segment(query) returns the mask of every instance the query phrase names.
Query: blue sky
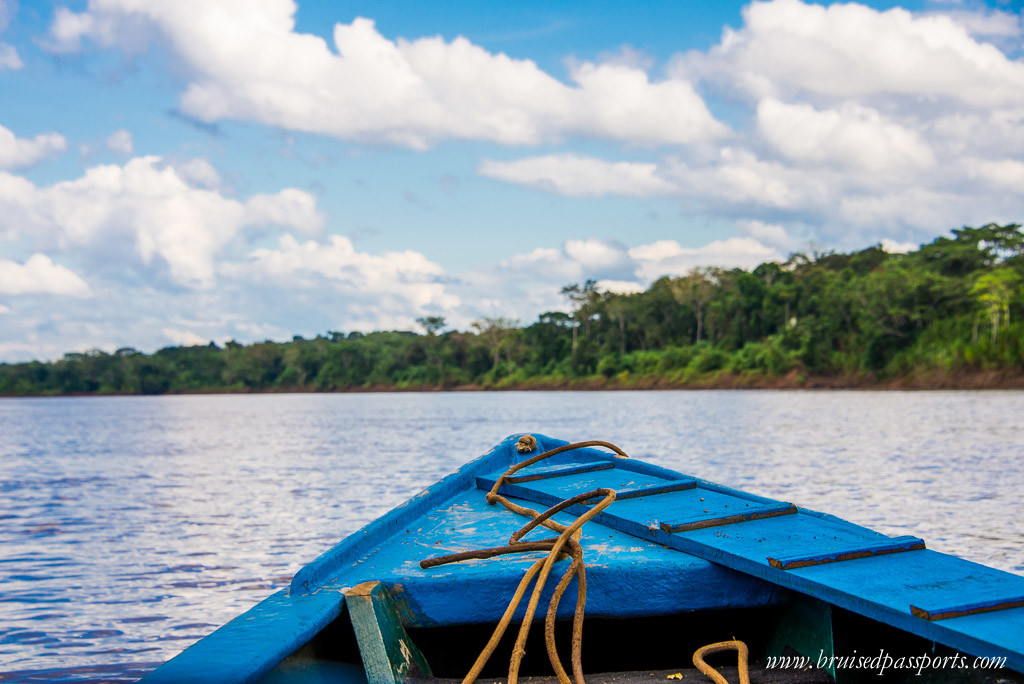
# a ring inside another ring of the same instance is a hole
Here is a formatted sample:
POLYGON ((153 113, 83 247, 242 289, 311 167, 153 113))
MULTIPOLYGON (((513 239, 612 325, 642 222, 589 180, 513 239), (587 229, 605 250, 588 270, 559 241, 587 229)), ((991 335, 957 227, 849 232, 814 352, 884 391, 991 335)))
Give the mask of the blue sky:
POLYGON ((889 250, 908 249, 960 225, 1020 221, 1024 210, 1024 34, 1020 2, 821 3, 531 2, 343 3, 277 0, 191 0, 137 5, 127 0, 57 3, 0 1, 0 361, 58 357, 67 351, 287 338, 335 330, 414 329, 418 316, 442 315, 456 328, 488 315, 532 320, 542 311, 563 307, 560 285, 595 277, 608 290, 631 291, 698 265, 751 266, 798 251, 861 248, 881 242, 889 250))

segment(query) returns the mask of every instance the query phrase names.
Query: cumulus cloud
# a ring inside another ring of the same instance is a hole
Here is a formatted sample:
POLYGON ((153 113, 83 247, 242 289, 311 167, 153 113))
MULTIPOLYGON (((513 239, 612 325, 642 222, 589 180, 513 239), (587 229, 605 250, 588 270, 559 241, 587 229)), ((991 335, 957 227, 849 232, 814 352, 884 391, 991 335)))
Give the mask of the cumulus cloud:
POLYGON ((761 136, 788 159, 798 162, 833 163, 842 167, 889 175, 919 171, 935 164, 935 158, 930 148, 919 133, 888 120, 876 110, 848 102, 837 109, 819 110, 805 104, 787 104, 773 98, 766 98, 759 103, 757 109, 757 123, 761 136))
POLYGON ((675 240, 665 240, 629 247, 616 241, 594 238, 566 240, 558 247, 541 247, 508 257, 491 268, 465 273, 454 279, 453 291, 461 295, 464 306, 448 318, 450 323, 464 326, 478 316, 512 315, 529 322, 542 312, 567 309, 567 301, 560 293, 562 285, 594 279, 600 291, 623 293, 640 292, 659 277, 683 275, 697 266, 711 266, 752 268, 764 262, 785 259, 785 253, 752 237, 735 237, 687 248, 675 240))
POLYGON ((177 346, 205 346, 209 341, 190 331, 166 327, 161 330, 165 337, 177 346))
POLYGON ((173 167, 179 177, 191 186, 212 190, 218 189, 221 185, 220 175, 210 162, 202 158, 193 158, 184 160, 165 160, 167 164, 173 167))
POLYGON ((626 162, 609 162, 599 159, 568 154, 526 158, 504 162, 484 160, 478 170, 481 175, 534 188, 551 191, 568 196, 589 197, 611 194, 641 197, 670 194, 675 190, 675 185, 659 176, 657 165, 652 163, 626 162))
MULTIPOLYGON (((0 125, 0 169, 13 169, 31 166, 43 160, 66 150, 67 144, 64 136, 57 133, 47 133, 38 135, 31 139, 19 138, 10 130, 0 125)), ((0 60, 2 60, 2 49, 0 49, 0 60)))
POLYGON ((750 237, 736 237, 723 240, 716 240, 697 248, 684 247, 674 240, 664 240, 632 248, 629 253, 638 264, 637 276, 648 281, 664 275, 682 275, 699 266, 741 267, 751 269, 763 262, 780 260, 784 257, 778 250, 767 246, 750 237))
POLYGON ((941 97, 978 107, 1024 105, 1024 63, 1010 59, 995 46, 974 39, 963 24, 944 14, 916 15, 900 7, 881 12, 858 3, 836 4, 825 7, 793 0, 751 3, 743 9, 744 26, 737 30, 726 28, 719 44, 706 53, 690 53, 675 64, 676 75, 702 78, 744 91, 756 98, 774 97, 782 99, 799 94, 851 98, 883 95, 941 97))
POLYGON ((972 37, 990 39, 1019 39, 1024 33, 1024 20, 1020 14, 1001 10, 987 8, 979 10, 951 10, 943 13, 964 27, 972 37))
POLYGON ((190 0, 173 3, 137 3, 131 0, 93 0, 82 14, 59 9, 51 26, 49 46, 57 51, 76 51, 86 37, 103 46, 137 41, 138 31, 125 28, 142 24, 163 34, 193 76, 180 101, 183 112, 202 120, 237 119, 358 140, 379 141, 421 149, 443 139, 486 140, 508 145, 532 145, 578 135, 653 145, 687 143, 726 135, 727 127, 715 120, 691 84, 680 77, 653 82, 644 68, 617 60, 571 63, 567 85, 540 69, 534 62, 492 53, 460 37, 448 42, 439 37, 391 40, 382 35, 368 18, 334 26, 333 46, 319 37, 295 32, 295 4, 289 0, 190 0))
POLYGON ((762 221, 745 219, 736 222, 736 227, 739 232, 763 244, 785 251, 794 251, 800 246, 800 240, 794 237, 789 229, 782 225, 769 223, 762 221))
POLYGON ((136 158, 122 166, 106 165, 89 168, 81 178, 40 187, 21 177, 0 171, 0 236, 31 238, 59 250, 90 251, 100 259, 129 255, 145 266, 165 265, 172 282, 191 288, 211 288, 215 278, 215 256, 247 226, 273 224, 315 233, 321 229, 323 218, 316 209, 315 200, 303 191, 288 188, 276 194, 256 195, 244 203, 207 189, 192 186, 171 166, 154 156, 136 158))
POLYGON ((124 155, 131 155, 133 151, 133 141, 131 133, 124 129, 120 129, 112 134, 106 139, 105 144, 108 149, 116 153, 124 155))
POLYGON ((967 164, 968 174, 974 177, 982 178, 998 186, 1017 193, 1024 193, 1024 162, 1013 159, 986 160, 980 159, 968 159, 967 164))
MULTIPOLYGON (((751 237, 736 237, 723 240, 715 240, 698 247, 685 247, 675 240, 662 240, 629 248, 617 242, 593 238, 565 241, 560 249, 545 248, 514 256, 499 263, 499 269, 508 272, 538 267, 534 275, 561 283, 591 278, 606 283, 617 292, 644 287, 660 277, 683 275, 698 266, 708 266, 752 268, 761 263, 786 258, 780 251, 751 237)), ((784 229, 776 226, 775 236, 784 229)))
POLYGON ((883 250, 891 254, 904 254, 918 249, 920 245, 910 242, 901 242, 887 238, 880 240, 880 244, 883 250))
POLYGON ((74 272, 54 262, 45 254, 37 253, 22 264, 12 260, 0 260, 0 294, 14 295, 41 294, 68 295, 78 297, 88 297, 91 293, 88 284, 74 272))
POLYGON ((443 268, 416 251, 387 252, 377 255, 356 251, 350 239, 334 234, 325 243, 312 240, 300 243, 290 233, 280 237, 276 249, 261 248, 250 251, 247 261, 227 264, 222 267, 223 273, 235 279, 261 282, 274 281, 291 288, 317 288, 325 285, 349 299, 380 308, 382 312, 405 314, 411 324, 414 315, 431 310, 451 310, 460 304, 460 299, 446 290, 446 278, 443 268))

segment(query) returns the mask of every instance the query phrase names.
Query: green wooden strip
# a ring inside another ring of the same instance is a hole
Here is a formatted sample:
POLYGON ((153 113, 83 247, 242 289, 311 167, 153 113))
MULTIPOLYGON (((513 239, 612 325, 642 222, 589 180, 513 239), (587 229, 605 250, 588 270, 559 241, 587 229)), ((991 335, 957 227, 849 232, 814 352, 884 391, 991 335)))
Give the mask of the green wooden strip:
POLYGON ((345 594, 347 604, 363 662, 368 684, 399 684, 415 678, 430 677, 431 672, 425 658, 409 637, 401 623, 394 602, 386 588, 380 582, 372 581, 357 585, 345 594))

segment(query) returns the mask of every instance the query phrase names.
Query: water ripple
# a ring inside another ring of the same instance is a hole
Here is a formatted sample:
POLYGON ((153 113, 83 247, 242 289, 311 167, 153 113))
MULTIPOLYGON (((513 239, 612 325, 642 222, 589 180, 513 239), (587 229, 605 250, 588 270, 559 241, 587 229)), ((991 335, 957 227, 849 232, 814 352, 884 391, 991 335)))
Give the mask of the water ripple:
POLYGON ((534 431, 570 439, 601 438, 617 442, 634 456, 691 474, 843 517, 890 534, 916 534, 934 548, 1018 573, 1024 572, 1024 545, 1017 522, 1024 516, 1024 476, 1018 464, 1023 437, 1024 392, 674 392, 313 395, 0 399, 0 682, 77 681, 132 681, 285 584, 296 570, 348 534, 479 454, 510 432, 534 431))

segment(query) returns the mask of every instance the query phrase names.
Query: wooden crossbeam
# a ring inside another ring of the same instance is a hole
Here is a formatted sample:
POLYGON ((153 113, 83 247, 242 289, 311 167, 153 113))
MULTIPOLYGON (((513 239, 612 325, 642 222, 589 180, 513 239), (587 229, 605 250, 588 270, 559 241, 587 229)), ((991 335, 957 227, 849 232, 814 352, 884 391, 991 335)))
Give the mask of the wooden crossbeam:
POLYGON ((772 567, 787 570, 830 563, 915 550, 925 549, 925 544, 923 540, 909 535, 900 537, 888 538, 872 543, 860 544, 855 547, 837 550, 824 553, 795 555, 776 558, 769 557, 767 560, 772 567))
POLYGON ((666 532, 675 533, 737 523, 766 518, 797 513, 797 507, 790 503, 779 502, 741 513, 703 518, 695 518, 676 521, 660 522, 660 528, 666 532))
POLYGON ((520 472, 528 473, 524 475, 516 475, 505 478, 505 482, 512 484, 565 476, 615 468, 614 463, 608 461, 604 462, 600 462, 581 464, 572 464, 547 468, 540 472, 530 473, 528 469, 520 472))
POLYGON ((931 621, 947 619, 980 613, 1024 607, 1024 596, 1016 596, 1008 598, 991 600, 944 607, 932 607, 927 609, 911 605, 910 610, 913 615, 931 621))

